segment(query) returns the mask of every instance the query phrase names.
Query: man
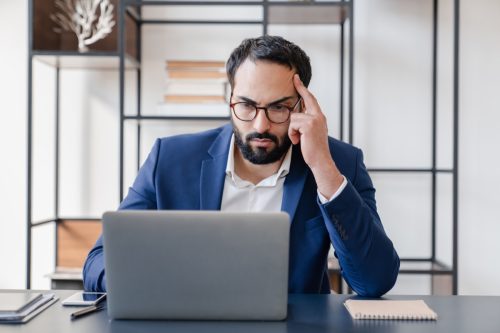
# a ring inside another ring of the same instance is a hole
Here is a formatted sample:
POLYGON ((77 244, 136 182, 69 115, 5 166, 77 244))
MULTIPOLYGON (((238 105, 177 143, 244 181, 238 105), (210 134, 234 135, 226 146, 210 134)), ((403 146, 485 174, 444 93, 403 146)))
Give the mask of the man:
MULTIPOLYGON (((311 68, 308 56, 297 46, 280 37, 265 36, 258 38, 245 40, 232 53, 227 63, 227 72, 231 88, 231 124, 201 133, 158 139, 119 209, 278 211, 283 210, 290 215, 290 246, 289 293, 330 293, 327 272, 327 256, 332 243, 341 266, 343 277, 358 295, 378 297, 393 287, 399 271, 399 258, 391 242, 384 231, 376 209, 375 190, 364 165, 362 152, 356 148, 329 137, 325 117, 315 98, 307 88, 311 78, 311 68)), ((87 258, 84 268, 84 284, 86 290, 102 291, 106 289, 102 240, 99 239, 87 258)))

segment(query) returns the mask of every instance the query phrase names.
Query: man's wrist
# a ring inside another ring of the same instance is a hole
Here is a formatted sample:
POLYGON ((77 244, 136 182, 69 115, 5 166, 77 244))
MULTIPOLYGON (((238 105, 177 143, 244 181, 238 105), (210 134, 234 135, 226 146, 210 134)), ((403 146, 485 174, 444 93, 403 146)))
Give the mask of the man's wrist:
POLYGON ((330 202, 337 198, 343 191, 347 185, 347 180, 344 175, 343 177, 343 181, 341 185, 337 190, 331 197, 327 198, 323 196, 319 190, 319 188, 317 191, 319 200, 321 204, 325 204, 330 202))
POLYGON ((315 178, 318 190, 325 198, 330 198, 336 193, 343 183, 345 178, 340 172, 333 161, 332 159, 330 163, 325 164, 321 167, 318 167, 311 170, 315 178))

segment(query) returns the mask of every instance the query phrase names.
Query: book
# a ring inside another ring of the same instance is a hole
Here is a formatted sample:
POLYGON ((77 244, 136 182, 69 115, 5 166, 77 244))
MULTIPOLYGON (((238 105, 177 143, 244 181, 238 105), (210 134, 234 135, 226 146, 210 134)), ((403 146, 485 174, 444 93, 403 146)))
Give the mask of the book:
POLYGON ((215 80, 167 80, 165 85, 166 87, 166 92, 171 95, 213 95, 226 96, 228 89, 226 80, 217 79, 215 80))
POLYGON ((212 117, 229 116, 229 112, 227 104, 228 87, 227 76, 225 70, 225 63, 222 61, 209 61, 167 60, 167 72, 166 89, 163 99, 164 103, 160 105, 159 110, 163 115, 187 117, 212 117))
MULTIPOLYGON (((56 302, 58 298, 52 293, 40 294, 31 298, 31 294, 21 293, 17 293, 0 293, 0 299, 2 299, 2 296, 9 294, 17 294, 17 297, 20 298, 27 295, 30 301, 22 306, 16 311, 6 311, 0 314, 0 324, 5 323, 23 323, 27 322, 33 318, 51 305, 56 302)), ((7 300, 11 296, 6 296, 3 300, 7 300)))
POLYGON ((345 307, 346 307, 353 319, 373 319, 378 320, 382 319, 399 320, 437 320, 437 314, 422 300, 357 300, 349 299, 344 302, 345 307))
POLYGON ((223 61, 201 61, 179 60, 168 60, 166 61, 167 65, 167 70, 174 69, 199 68, 225 68, 225 62, 223 61))
POLYGON ((22 311, 30 305, 38 300, 42 297, 42 293, 35 293, 13 292, 0 292, 0 318, 5 317, 12 316, 22 311))
POLYGON ((167 60, 167 76, 171 79, 226 79, 227 77, 225 69, 225 63, 222 61, 200 61, 178 60, 167 60))
POLYGON ((225 71, 209 70, 169 70, 167 76, 171 79, 195 79, 199 80, 206 79, 227 79, 227 75, 225 71))
POLYGON ((218 79, 212 80, 178 80, 174 79, 167 82, 166 87, 166 92, 164 96, 164 102, 183 103, 211 103, 215 102, 220 103, 224 103, 228 98, 228 92, 227 81, 218 79))

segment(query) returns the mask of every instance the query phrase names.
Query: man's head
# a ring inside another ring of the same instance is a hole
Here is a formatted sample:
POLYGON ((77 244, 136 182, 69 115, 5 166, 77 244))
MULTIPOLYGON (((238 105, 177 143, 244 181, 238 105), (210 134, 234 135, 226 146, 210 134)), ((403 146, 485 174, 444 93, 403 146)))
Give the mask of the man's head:
POLYGON ((280 37, 274 36, 263 36, 255 39, 246 39, 233 51, 227 63, 226 68, 231 88, 231 104, 240 103, 248 108, 258 107, 255 118, 238 116, 233 107, 232 118, 236 144, 246 160, 256 164, 266 164, 275 162, 281 159, 288 150, 291 144, 288 134, 289 118, 272 117, 281 109, 288 113, 287 107, 297 113, 300 109, 299 96, 293 84, 293 75, 297 73, 307 87, 311 78, 311 68, 309 58, 304 51, 294 44, 280 37), (263 107, 267 107, 267 114, 271 116, 271 121, 267 116, 263 107))

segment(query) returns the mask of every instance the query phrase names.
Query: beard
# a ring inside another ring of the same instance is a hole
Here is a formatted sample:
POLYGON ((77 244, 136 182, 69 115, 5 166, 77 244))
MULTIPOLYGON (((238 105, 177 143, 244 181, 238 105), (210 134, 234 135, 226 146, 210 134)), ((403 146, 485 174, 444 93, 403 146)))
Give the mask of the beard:
POLYGON ((287 152, 292 143, 287 134, 284 135, 281 139, 281 145, 278 137, 268 132, 262 133, 253 132, 247 135, 243 139, 241 132, 233 125, 233 131, 235 138, 235 142, 242 154, 244 158, 254 164, 260 165, 273 163, 281 159, 287 152), (275 143, 275 147, 268 151, 263 147, 252 148, 249 142, 253 139, 269 139, 275 143))

